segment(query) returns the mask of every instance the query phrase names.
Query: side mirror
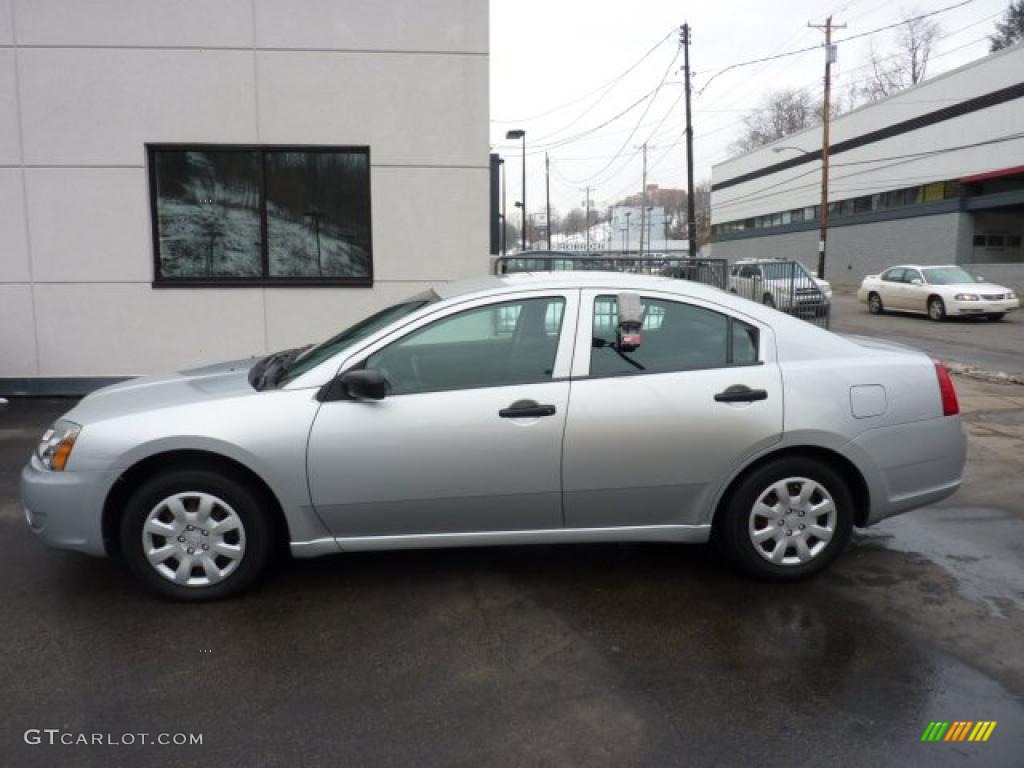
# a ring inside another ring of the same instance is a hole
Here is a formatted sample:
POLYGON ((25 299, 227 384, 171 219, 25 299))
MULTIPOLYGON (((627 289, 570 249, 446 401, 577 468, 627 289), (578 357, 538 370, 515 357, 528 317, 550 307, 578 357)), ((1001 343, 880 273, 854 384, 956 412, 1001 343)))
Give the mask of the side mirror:
POLYGON ((380 400, 387 396, 390 387, 388 381, 380 371, 368 369, 346 371, 340 378, 340 382, 352 398, 380 400))
POLYGON ((919 286, 923 285, 923 280, 919 278, 914 278, 910 281, 912 285, 919 286))

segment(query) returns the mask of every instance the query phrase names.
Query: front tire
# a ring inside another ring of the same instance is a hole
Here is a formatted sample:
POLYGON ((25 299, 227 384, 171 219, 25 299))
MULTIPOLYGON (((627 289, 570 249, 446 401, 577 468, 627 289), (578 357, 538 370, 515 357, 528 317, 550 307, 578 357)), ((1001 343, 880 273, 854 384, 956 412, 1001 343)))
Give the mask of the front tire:
POLYGON ((884 306, 879 294, 875 292, 871 292, 868 297, 868 311, 872 314, 879 315, 884 313, 884 306))
POLYGON ((928 315, 931 320, 938 322, 940 322, 944 320, 946 316, 946 309, 943 301, 940 297, 934 296, 928 300, 928 315))
POLYGON ((273 551, 273 529, 270 512, 262 498, 236 477, 198 469, 179 469, 160 474, 145 482, 129 499, 121 522, 120 539, 121 551, 130 570, 150 590, 164 597, 184 601, 202 601, 220 599, 235 595, 247 589, 266 569, 273 551))
POLYGON ((993 313, 988 315, 988 318, 990 321, 997 322, 1004 320, 1006 313, 993 313))
POLYGON ((734 565, 751 576, 770 581, 794 581, 810 577, 828 567, 846 546, 852 532, 854 507, 852 497, 844 479, 828 464, 812 458, 790 457, 770 461, 744 477, 730 494, 716 520, 714 534, 721 548, 734 565))

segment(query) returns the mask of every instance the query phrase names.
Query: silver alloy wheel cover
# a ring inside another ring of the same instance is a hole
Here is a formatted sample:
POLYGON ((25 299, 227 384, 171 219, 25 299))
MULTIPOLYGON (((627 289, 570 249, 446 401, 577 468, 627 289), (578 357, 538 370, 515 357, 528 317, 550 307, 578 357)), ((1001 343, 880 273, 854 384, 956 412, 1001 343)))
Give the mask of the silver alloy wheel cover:
POLYGON ((876 294, 872 294, 869 298, 869 306, 876 314, 881 310, 882 305, 880 297, 876 294))
POLYGON ((932 319, 937 320, 942 318, 944 311, 941 301, 942 300, 934 299, 929 302, 929 314, 932 319))
POLYGON ((825 487, 815 480, 803 477, 792 477, 775 482, 759 494, 748 518, 748 533, 755 550, 766 560, 776 565, 795 566, 808 563, 824 551, 836 532, 837 512, 834 500, 825 487))
POLYGON ((246 542, 244 525, 236 512, 223 500, 209 493, 198 491, 176 493, 162 500, 149 512, 143 525, 142 536, 143 553, 154 570, 170 582, 187 587, 209 587, 224 580, 239 567, 244 557, 246 542))

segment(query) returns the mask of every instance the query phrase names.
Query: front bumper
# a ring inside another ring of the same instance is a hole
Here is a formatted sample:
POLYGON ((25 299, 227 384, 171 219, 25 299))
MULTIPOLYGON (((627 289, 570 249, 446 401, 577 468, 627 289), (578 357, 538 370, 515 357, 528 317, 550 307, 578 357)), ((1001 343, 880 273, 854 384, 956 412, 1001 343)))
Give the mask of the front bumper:
POLYGON ((991 301, 987 300, 971 301, 961 301, 951 300, 947 309, 947 314, 954 315, 970 315, 1003 314, 1019 309, 1020 303, 1019 299, 991 301))
POLYGON ((102 530, 102 512, 105 499, 119 473, 112 471, 47 471, 34 456, 23 469, 20 480, 20 491, 26 518, 32 531, 50 546, 78 551, 97 556, 106 556, 102 530))

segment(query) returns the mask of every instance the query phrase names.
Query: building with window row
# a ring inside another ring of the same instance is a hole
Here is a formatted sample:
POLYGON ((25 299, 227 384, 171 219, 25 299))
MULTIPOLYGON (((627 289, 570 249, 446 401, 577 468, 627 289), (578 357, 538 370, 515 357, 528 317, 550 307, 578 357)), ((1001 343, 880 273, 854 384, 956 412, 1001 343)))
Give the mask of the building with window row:
MULTIPOLYGON (((826 277, 837 285, 857 285, 864 276, 896 263, 954 263, 968 266, 992 280, 1024 287, 1024 44, 1017 44, 834 119, 831 129, 829 208, 826 277)), ((821 191, 821 128, 816 126, 714 166, 712 182, 712 256, 720 258, 791 258, 814 268, 818 257, 821 191)))
POLYGON ((163 0, 156 2, 52 0, 0 0, 0 393, 82 392, 116 377, 160 372, 274 351, 323 339, 370 313, 442 281, 485 274, 488 268, 488 6, 484 0, 391 0, 381 5, 353 0, 163 0))

